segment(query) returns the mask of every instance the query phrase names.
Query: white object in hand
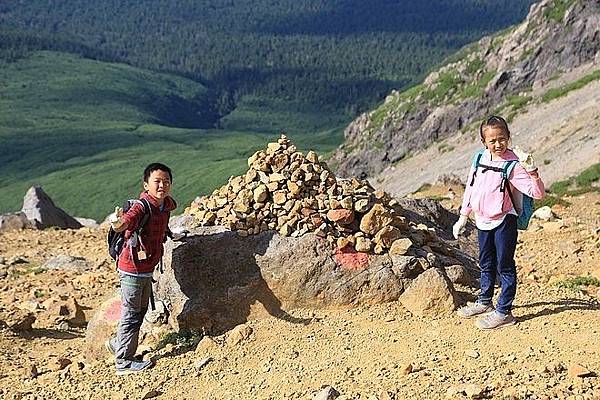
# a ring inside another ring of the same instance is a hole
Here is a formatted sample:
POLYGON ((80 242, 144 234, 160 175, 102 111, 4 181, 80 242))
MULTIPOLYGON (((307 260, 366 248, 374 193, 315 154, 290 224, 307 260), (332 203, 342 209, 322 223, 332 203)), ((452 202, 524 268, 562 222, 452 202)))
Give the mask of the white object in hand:
POLYGON ((530 153, 527 153, 517 146, 513 147, 513 151, 518 158, 520 163, 527 172, 532 172, 536 170, 537 168, 535 161, 530 153))
POLYGON ((460 215, 459 219, 458 220, 453 226, 453 235, 455 239, 458 239, 458 237, 463 231, 466 225, 468 218, 468 217, 464 215, 460 215))
POLYGON ((123 223, 120 217, 123 215, 123 210, 122 208, 117 206, 116 208, 115 206, 115 211, 109 215, 108 220, 111 225, 113 229, 117 229, 121 227, 123 223))

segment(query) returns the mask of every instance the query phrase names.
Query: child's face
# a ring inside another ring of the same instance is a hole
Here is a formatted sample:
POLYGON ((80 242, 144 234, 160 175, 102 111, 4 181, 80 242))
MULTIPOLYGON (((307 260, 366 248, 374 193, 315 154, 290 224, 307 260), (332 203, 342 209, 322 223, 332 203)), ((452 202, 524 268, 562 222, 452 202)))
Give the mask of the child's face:
POLYGON ((509 137, 505 130, 500 127, 494 126, 488 126, 483 129, 483 137, 482 141, 483 143, 493 156, 499 157, 507 150, 509 143, 509 137))
POLYGON ((144 188, 148 193, 148 194, 162 203, 166 197, 170 194, 171 188, 171 181, 169 175, 166 171, 156 170, 151 172, 147 182, 144 182, 144 188))

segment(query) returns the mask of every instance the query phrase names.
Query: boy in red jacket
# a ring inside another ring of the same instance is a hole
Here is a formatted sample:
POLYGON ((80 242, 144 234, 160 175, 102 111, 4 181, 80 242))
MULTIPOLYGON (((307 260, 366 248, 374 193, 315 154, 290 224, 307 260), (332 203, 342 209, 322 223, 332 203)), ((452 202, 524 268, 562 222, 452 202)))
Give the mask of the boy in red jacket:
POLYGON ((163 256, 163 243, 167 234, 170 212, 176 208, 176 203, 170 195, 172 180, 171 170, 165 164, 153 163, 145 168, 143 178, 143 190, 139 199, 150 205, 150 215, 137 240, 129 240, 139 227, 145 213, 144 206, 136 202, 125 214, 119 206, 109 218, 112 228, 117 232, 125 231, 125 244, 117 261, 121 287, 121 317, 116 337, 106 342, 107 349, 115 355, 117 376, 139 372, 153 365, 151 361, 139 361, 135 359, 140 329, 147 310, 152 289, 152 277, 154 269, 163 256))

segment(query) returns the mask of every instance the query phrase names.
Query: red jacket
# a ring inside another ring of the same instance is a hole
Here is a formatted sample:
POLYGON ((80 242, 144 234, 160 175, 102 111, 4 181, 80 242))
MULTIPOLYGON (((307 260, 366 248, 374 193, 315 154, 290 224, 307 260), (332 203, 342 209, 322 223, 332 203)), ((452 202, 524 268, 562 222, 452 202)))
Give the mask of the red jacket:
POLYGON ((143 228, 137 249, 132 249, 129 245, 128 240, 137 228, 138 228, 144 214, 144 207, 140 204, 134 204, 127 212, 123 214, 122 219, 127 226, 125 233, 125 243, 122 251, 119 256, 118 267, 122 271, 130 273, 151 273, 159 262, 163 254, 163 244, 168 227, 170 212, 176 208, 176 202, 170 197, 165 198, 163 205, 163 211, 160 210, 157 200, 145 192, 140 195, 140 199, 147 199, 151 207, 151 214, 143 228), (138 252, 141 248, 146 253, 146 259, 138 260, 138 252))

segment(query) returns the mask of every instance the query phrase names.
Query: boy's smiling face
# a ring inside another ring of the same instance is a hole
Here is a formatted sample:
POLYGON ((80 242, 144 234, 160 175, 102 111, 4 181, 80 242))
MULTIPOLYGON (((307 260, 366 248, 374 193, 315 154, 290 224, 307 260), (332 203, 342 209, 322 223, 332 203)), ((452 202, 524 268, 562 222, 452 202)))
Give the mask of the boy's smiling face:
POLYGON ((168 172, 160 170, 152 171, 148 179, 144 184, 144 188, 148 193, 151 196, 157 200, 162 204, 165 198, 170 194, 171 188, 171 180, 169 176, 168 172))
POLYGON ((502 127, 494 126, 489 126, 484 128, 483 133, 483 137, 482 142, 490 152, 492 154, 492 158, 499 158, 507 150, 509 143, 509 136, 502 127))

